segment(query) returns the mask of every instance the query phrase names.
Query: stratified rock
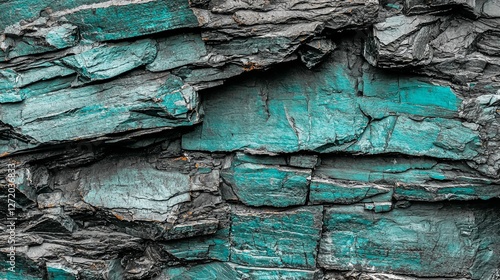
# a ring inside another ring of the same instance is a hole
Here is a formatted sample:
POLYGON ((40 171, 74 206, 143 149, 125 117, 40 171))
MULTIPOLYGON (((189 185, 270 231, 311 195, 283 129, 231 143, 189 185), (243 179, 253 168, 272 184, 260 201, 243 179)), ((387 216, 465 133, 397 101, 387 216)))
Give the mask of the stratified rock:
POLYGON ((229 261, 229 250, 230 246, 229 241, 229 229, 222 229, 215 234, 207 236, 190 238, 191 239, 176 240, 172 242, 166 243, 162 246, 164 250, 178 259, 187 261, 208 260, 229 261))
POLYGON ((323 273, 319 270, 313 271, 294 269, 284 269, 270 268, 248 267, 238 265, 234 267, 239 274, 239 279, 265 279, 276 280, 283 279, 306 280, 318 280, 323 279, 323 273))
MULTIPOLYGON (((309 199, 312 204, 330 203, 343 204, 350 204, 358 202, 368 198, 391 192, 391 188, 380 187, 376 185, 359 185, 338 183, 325 180, 317 179, 311 181, 309 199)), ((392 197, 390 195, 389 201, 392 197)))
MULTIPOLYGON (((105 83, 79 88, 69 88, 67 83, 65 88, 59 90, 57 82, 53 91, 48 91, 46 86, 39 92, 32 92, 29 98, 17 103, 3 105, 0 114, 3 123, 10 125, 12 128, 10 137, 2 139, 4 145, 0 150, 8 153, 47 143, 91 138, 113 133, 124 132, 132 130, 163 127, 168 128, 179 126, 189 126, 200 121, 198 111, 198 96, 192 87, 184 86, 181 79, 169 74, 152 74, 141 72, 136 72, 125 77, 105 83), (92 126, 85 125, 92 120, 92 126)), ((29 89, 36 90, 36 85, 29 89)))
MULTIPOLYGON (((367 41, 364 53, 365 58, 373 65, 384 68, 412 68, 408 71, 416 72, 424 75, 444 77, 464 86, 469 85, 473 93, 494 93, 499 87, 498 69, 500 64, 497 54, 498 46, 494 43, 500 23, 500 14, 494 11, 499 8, 495 1, 471 1, 475 11, 479 9, 480 18, 476 21, 464 18, 460 15, 449 14, 439 15, 431 15, 427 14, 415 16, 399 15, 387 18, 383 21, 374 25, 373 32, 367 41)), ((437 1, 440 3, 453 1, 437 1)))
POLYGON ((320 205, 284 211, 276 211, 257 209, 253 210, 245 208, 234 207, 232 210, 232 223, 230 239, 231 241, 231 253, 230 257, 231 261, 243 265, 261 267, 281 267, 313 269, 316 267, 316 250, 322 226, 322 213, 323 209, 320 205), (273 247, 273 251, 268 249, 273 247))
POLYGON ((158 52, 154 60, 147 67, 148 71, 156 72, 168 70, 187 65, 201 63, 203 58, 207 53, 206 47, 200 34, 188 33, 186 34, 176 35, 165 38, 158 39, 158 52))
POLYGON ((202 264, 191 267, 184 267, 168 268, 162 271, 161 275, 155 279, 159 280, 166 279, 179 280, 188 280, 205 279, 209 280, 226 279, 238 279, 238 274, 229 264, 225 263, 217 262, 202 264))
POLYGON ((0 217, 0 230, 0 278, 17 280, 48 279, 114 280, 131 279, 233 279, 371 280, 450 279, 496 280, 500 274, 500 223, 498 202, 500 198, 500 2, 496 0, 349 0, 76 0, 68 1, 0 0, 0 217), (15 267, 10 263, 15 248, 15 267))
POLYGON ((46 18, 40 18, 32 22, 21 24, 17 23, 5 29, 5 38, 0 39, 2 53, 0 57, 0 61, 3 61, 18 57, 52 51, 67 48, 76 45, 79 41, 79 37, 78 28, 72 24, 64 23, 59 25, 48 23, 46 18))
POLYGON ((122 43, 105 45, 94 48, 75 55, 66 57, 62 59, 63 64, 75 70, 78 75, 78 79, 84 82, 88 82, 109 79, 138 67, 152 62, 156 55, 156 43, 152 40, 142 40, 131 43, 122 43))
POLYGON ((435 205, 415 204, 405 209, 398 209, 382 214, 374 214, 357 205, 326 208, 325 219, 325 226, 320 245, 318 261, 321 266, 328 269, 385 272, 414 275, 422 277, 471 277, 475 279, 492 279, 500 262, 497 252, 500 248, 497 241, 500 236, 497 229, 500 222, 499 214, 478 205, 467 205, 447 204, 438 209, 435 205))
POLYGON ((233 188, 231 189, 241 202, 249 206, 264 206, 285 207, 297 205, 304 205, 307 197, 309 181, 311 174, 310 170, 297 169, 275 165, 268 165, 265 158, 259 164, 259 158, 254 156, 255 163, 246 161, 247 156, 241 154, 237 154, 234 159, 231 168, 223 171, 222 176, 226 183, 233 188))
POLYGON ((458 163, 439 163, 433 159, 409 159, 402 157, 365 157, 361 158, 345 157, 321 157, 322 164, 315 169, 311 183, 310 201, 319 203, 323 202, 330 203, 353 203, 369 197, 378 197, 384 193, 393 192, 396 199, 403 199, 421 201, 459 200, 468 200, 481 199, 486 200, 500 196, 500 189, 497 181, 474 175, 473 171, 465 165, 458 163))
POLYGON ((431 156, 440 158, 473 160, 481 151, 479 133, 452 117, 458 115, 460 100, 450 88, 421 82, 415 79, 406 79, 397 75, 388 75, 385 79, 380 81, 368 78, 372 70, 368 69, 362 74, 342 66, 338 61, 348 62, 347 58, 350 51, 340 52, 319 66, 317 71, 309 72, 298 69, 288 69, 230 85, 226 91, 209 93, 204 100, 205 122, 193 132, 183 136, 183 148, 191 150, 223 151, 244 150, 259 150, 270 153, 293 152, 306 150, 326 153, 341 151, 372 154, 387 153, 399 153, 418 156, 431 156), (430 92, 435 96, 431 99, 425 98, 430 92), (257 104, 254 106, 238 106, 241 104, 257 104), (422 139, 417 144, 413 139, 422 139), (389 87, 390 91, 381 90, 389 87))

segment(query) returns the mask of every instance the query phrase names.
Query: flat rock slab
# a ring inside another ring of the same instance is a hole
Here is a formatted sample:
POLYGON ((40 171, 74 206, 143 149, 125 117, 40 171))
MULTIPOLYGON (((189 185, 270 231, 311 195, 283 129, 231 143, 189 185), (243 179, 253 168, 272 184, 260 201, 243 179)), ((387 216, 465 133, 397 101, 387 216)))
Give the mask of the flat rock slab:
MULTIPOLYGON (((263 164, 248 162, 244 159, 248 156, 241 154, 237 154, 234 159, 230 168, 223 171, 222 176, 231 187, 233 191, 240 201, 249 206, 262 206, 285 207, 305 204, 308 192, 311 170, 294 168, 277 165, 273 165, 265 164, 266 158, 261 156, 263 164)), ((254 157, 254 161, 259 161, 259 157, 254 157)), ((267 160, 278 160, 272 158, 267 160)))
POLYGON ((360 205, 326 207, 324 231, 321 240, 318 261, 320 266, 333 270, 350 270, 399 273, 427 277, 441 276, 451 277, 472 275, 473 279, 485 279, 494 274, 499 264, 500 236, 498 231, 500 216, 491 208, 453 204, 447 204, 438 209, 436 205, 422 204, 415 204, 405 209, 398 209, 382 214, 373 214, 360 205))
POLYGON ((193 132, 183 136, 183 148, 190 150, 223 151, 248 150, 275 152, 317 151, 323 153, 341 151, 372 154, 392 153, 453 159, 472 159, 479 154, 481 142, 478 132, 468 127, 455 118, 461 100, 449 88, 393 75, 378 79, 370 76, 370 71, 365 71, 360 97, 358 77, 336 60, 346 59, 340 53, 323 63, 315 72, 302 69, 282 69, 270 72, 257 78, 252 78, 229 85, 223 89, 208 93, 204 99, 205 118, 203 123, 193 132))
POLYGON ((77 88, 70 87, 69 80, 59 79, 46 82, 42 88, 38 83, 22 89, 27 93, 19 102, 2 105, 0 116, 2 122, 11 126, 13 130, 24 142, 12 138, 3 140, 1 152, 13 152, 46 143, 52 143, 93 138, 109 134, 149 128, 189 126, 199 122, 200 118, 198 111, 198 93, 191 87, 185 86, 180 78, 167 73, 155 74, 140 72, 130 74, 122 78, 116 79, 109 82, 77 88))
POLYGON ((260 267, 281 267, 314 269, 316 265, 316 251, 322 226, 322 206, 313 206, 284 211, 277 211, 257 209, 253 211, 249 209, 236 207, 232 208, 231 247, 231 261, 242 265, 260 267))

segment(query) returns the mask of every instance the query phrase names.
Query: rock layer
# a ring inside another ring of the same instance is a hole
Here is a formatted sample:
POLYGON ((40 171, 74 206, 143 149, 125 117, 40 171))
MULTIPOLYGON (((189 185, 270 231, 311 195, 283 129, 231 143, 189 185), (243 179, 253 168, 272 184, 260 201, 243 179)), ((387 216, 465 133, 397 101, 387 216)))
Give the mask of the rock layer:
POLYGON ((473 1, 446 0, 440 1, 330 1, 148 0, 0 1, 0 212, 1 216, 0 275, 2 279, 276 279, 498 279, 500 274, 500 218, 498 214, 500 197, 500 129, 499 62, 500 6, 497 0, 473 1))

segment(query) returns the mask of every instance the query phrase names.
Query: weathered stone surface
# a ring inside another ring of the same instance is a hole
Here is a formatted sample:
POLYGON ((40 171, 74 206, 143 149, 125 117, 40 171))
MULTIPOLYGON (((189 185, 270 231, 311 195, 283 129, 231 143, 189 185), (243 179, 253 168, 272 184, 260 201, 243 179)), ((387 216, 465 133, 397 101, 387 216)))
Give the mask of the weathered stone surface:
POLYGON ((316 265, 316 250, 322 225, 322 214, 323 208, 320 206, 312 206, 280 212, 262 210, 252 211, 246 208, 233 208, 232 213, 232 223, 230 240, 232 245, 230 258, 232 262, 244 265, 260 267, 281 267, 313 269, 316 265))
POLYGON ((275 72, 275 76, 268 75, 249 80, 246 84, 234 83, 224 92, 210 93, 204 101, 205 122, 192 133, 186 134, 183 138, 183 148, 189 149, 215 151, 250 150, 261 150, 269 152, 293 152, 304 150, 323 152, 348 151, 354 153, 401 153, 410 155, 473 160, 481 151, 481 140, 477 132, 461 122, 450 118, 457 115, 460 100, 449 87, 438 86, 392 75, 383 80, 369 79, 370 69, 363 74, 364 79, 363 86, 359 90, 359 83, 353 72, 335 62, 338 58, 343 62, 347 54, 339 52, 336 56, 324 62, 316 72, 307 72, 297 69, 286 69, 284 75, 277 75, 283 72, 275 72), (237 104, 258 104, 255 106, 241 107, 237 104), (436 95, 432 99, 424 98, 429 93, 436 95), (388 93, 382 90, 387 87, 392 88, 388 93), (418 144, 413 139, 423 139, 418 144), (311 80, 316 81, 314 85, 309 84, 311 80), (446 110, 437 114, 441 109, 446 110), (362 96, 358 96, 360 90, 362 96))
POLYGON ((0 217, 0 277, 4 279, 312 279, 461 279, 496 280, 499 276, 500 120, 499 1, 441 0, 437 1, 241 0, 74 0, 70 1, 0 0, 0 217), (16 251, 14 269, 8 261, 14 235, 16 251))
POLYGON ((313 178, 311 182, 310 201, 314 203, 353 203, 369 197, 384 197, 379 194, 391 192, 388 202, 394 191, 394 198, 421 201, 491 199, 499 196, 500 189, 497 180, 483 178, 474 174, 472 170, 463 164, 455 163, 446 164, 438 162, 434 159, 409 159, 401 157, 365 157, 361 158, 343 157, 321 157, 322 164, 315 169, 313 178))
POLYGON ((84 82, 95 81, 109 79, 138 67, 152 62, 156 55, 156 45, 154 41, 150 40, 144 40, 131 43, 123 43, 106 45, 94 48, 75 55, 63 58, 62 63, 73 69, 79 74, 78 79, 84 82))
POLYGON ((349 204, 361 201, 366 198, 368 198, 391 192, 391 188, 386 188, 375 185, 358 185, 337 183, 326 180, 317 179, 311 181, 309 199, 310 202, 314 204, 328 203, 349 204))
POLYGON ((42 1, 21 0, 2 3, 2 10, 6 11, 0 19, 0 31, 9 25, 23 23, 22 20, 30 20, 35 19, 42 21, 68 22, 79 27, 81 33, 84 38, 94 40, 113 40, 134 37, 172 29, 198 26, 198 21, 189 7, 188 2, 180 0, 172 1, 151 1, 147 0, 133 1, 108 1, 82 0, 59 3, 46 3, 42 1), (15 6, 29 7, 21 11, 15 6), (44 11, 41 16, 39 11, 44 11))
POLYGON ((21 25, 18 23, 11 26, 5 29, 6 38, 0 39, 1 49, 3 50, 0 61, 8 60, 13 58, 52 51, 65 48, 71 47, 77 44, 79 40, 78 27, 71 24, 65 23, 58 25, 47 24, 47 18, 41 18, 30 23, 21 25))
POLYGON ((236 271, 229 265, 227 263, 213 262, 214 263, 202 264, 187 268, 188 267, 169 268, 165 269, 162 273, 157 279, 159 280, 164 279, 180 280, 183 279, 187 280, 204 279, 210 280, 227 279, 238 279, 238 275, 236 271))
POLYGON ((4 104, 0 113, 3 123, 12 126, 12 138, 3 139, 2 152, 12 152, 24 149, 28 147, 51 142, 76 140, 96 137, 108 134, 140 129, 163 127, 188 126, 199 122, 197 93, 190 87, 185 87, 178 77, 167 74, 159 74, 155 75, 139 72, 108 83, 79 88, 65 88, 50 92, 31 93, 34 97, 15 103, 4 104), (85 126, 85 124, 91 121, 93 126, 85 126), (14 140, 13 136, 17 136, 22 141, 14 140))
POLYGON ((247 267, 238 265, 234 267, 239 274, 239 279, 262 279, 277 280, 282 279, 313 280, 317 280, 322 279, 322 272, 319 270, 313 271, 293 269, 285 269, 267 268, 247 267))
POLYGON ((187 261, 206 260, 208 259, 222 261, 229 261, 229 250, 230 246, 229 241, 229 229, 223 229, 212 235, 181 240, 177 240, 163 245, 163 249, 178 259, 187 261))
MULTIPOLYGON (((257 163, 248 162, 244 159, 248 157, 237 153, 230 168, 223 171, 222 177, 229 186, 231 186, 234 193, 242 203, 251 206, 264 206, 285 207, 297 205, 304 205, 307 197, 309 181, 311 175, 311 171, 291 168, 274 165, 260 164, 258 157, 254 158, 257 163)), ((262 163, 266 163, 266 159, 264 158, 262 163)), ((269 160, 274 162, 274 159, 269 160)))
POLYGON ((154 60, 147 67, 148 70, 155 72, 168 70, 187 65, 201 63, 203 58, 207 53, 207 51, 200 34, 189 33, 163 38, 158 40, 158 52, 154 60))
POLYGON ((499 260, 496 253, 500 248, 494 240, 498 238, 498 225, 500 221, 497 213, 489 211, 478 205, 464 206, 453 204, 443 205, 439 211, 434 205, 415 204, 405 209, 398 209, 382 214, 373 214, 364 210, 362 206, 338 206, 325 209, 325 231, 322 236, 318 261, 321 266, 328 269, 390 272, 428 277, 443 276, 448 277, 463 276, 478 279, 489 279, 495 275, 499 260))

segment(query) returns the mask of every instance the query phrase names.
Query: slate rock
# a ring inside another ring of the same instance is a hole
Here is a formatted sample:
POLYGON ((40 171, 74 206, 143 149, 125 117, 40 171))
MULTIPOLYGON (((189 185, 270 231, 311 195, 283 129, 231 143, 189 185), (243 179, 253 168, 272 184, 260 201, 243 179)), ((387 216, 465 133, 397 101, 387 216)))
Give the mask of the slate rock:
POLYGON ((249 206, 262 206, 285 207, 296 205, 304 205, 307 197, 309 181, 311 175, 311 171, 279 166, 247 162, 242 154, 237 154, 234 159, 232 165, 229 169, 222 171, 222 177, 231 188, 234 193, 241 202, 249 206))
POLYGON ((251 212, 250 209, 238 208, 232 208, 232 223, 230 239, 231 241, 231 250, 230 261, 243 265, 260 267, 297 268, 314 269, 316 266, 316 247, 318 243, 322 225, 322 213, 323 209, 320 205, 277 212, 277 211, 257 209, 251 212))
POLYGON ((498 223, 498 215, 476 204, 471 206, 452 204, 445 205, 439 211, 434 205, 415 204, 405 209, 395 209, 388 213, 376 214, 365 211, 362 205, 326 207, 325 226, 320 245, 318 262, 323 268, 339 270, 354 270, 372 272, 386 272, 415 275, 421 277, 453 277, 462 276, 477 279, 490 277, 496 273, 494 267, 500 262, 493 252, 499 250, 497 244, 498 234, 494 229, 498 223), (487 238, 483 234, 494 234, 487 238), (483 225, 484 218, 489 222, 483 225), (482 266, 488 262, 488 268, 482 266))

